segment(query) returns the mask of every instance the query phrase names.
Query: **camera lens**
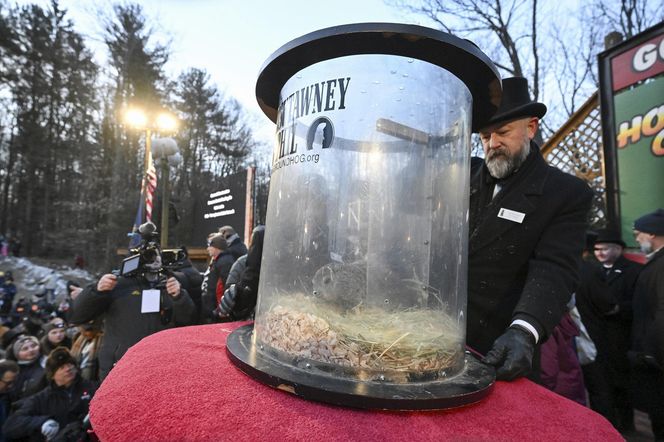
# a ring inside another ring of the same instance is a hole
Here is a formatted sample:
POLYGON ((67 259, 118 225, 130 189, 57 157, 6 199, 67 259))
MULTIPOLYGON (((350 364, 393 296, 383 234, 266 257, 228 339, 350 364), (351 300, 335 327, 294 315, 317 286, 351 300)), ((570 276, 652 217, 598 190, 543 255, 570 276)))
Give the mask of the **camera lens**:
POLYGON ((156 250, 153 248, 149 248, 144 250, 142 256, 145 263, 151 263, 155 261, 157 254, 156 250))

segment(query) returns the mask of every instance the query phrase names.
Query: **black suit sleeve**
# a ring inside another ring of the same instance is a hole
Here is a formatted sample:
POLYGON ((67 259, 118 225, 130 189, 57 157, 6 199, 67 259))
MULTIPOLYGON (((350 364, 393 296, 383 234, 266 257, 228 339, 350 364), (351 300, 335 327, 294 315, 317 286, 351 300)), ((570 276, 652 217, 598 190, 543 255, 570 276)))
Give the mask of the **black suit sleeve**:
POLYGON ((566 199, 542 233, 529 262, 526 281, 519 301, 514 311, 513 318, 525 320, 534 326, 540 335, 540 342, 544 341, 558 323, 566 310, 566 306, 579 283, 579 272, 587 225, 587 219, 592 199, 592 191, 583 181, 566 175, 567 185, 560 187, 559 192, 566 192, 566 199))

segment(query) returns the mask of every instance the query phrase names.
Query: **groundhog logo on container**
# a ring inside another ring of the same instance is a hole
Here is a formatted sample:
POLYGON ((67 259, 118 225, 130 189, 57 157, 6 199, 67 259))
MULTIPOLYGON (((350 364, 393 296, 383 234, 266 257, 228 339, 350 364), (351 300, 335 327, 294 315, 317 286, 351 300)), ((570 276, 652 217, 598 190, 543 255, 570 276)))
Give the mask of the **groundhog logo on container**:
POLYGON ((315 151, 319 149, 326 149, 332 146, 335 135, 334 126, 330 118, 326 116, 321 116, 313 121, 306 132, 306 139, 304 134, 299 135, 304 139, 306 153, 297 154, 299 146, 296 131, 299 119, 316 113, 344 110, 346 106, 346 96, 351 78, 347 77, 318 82, 297 90, 283 100, 279 107, 277 119, 277 144, 273 152, 273 170, 294 164, 311 162, 318 163, 320 156, 315 151))

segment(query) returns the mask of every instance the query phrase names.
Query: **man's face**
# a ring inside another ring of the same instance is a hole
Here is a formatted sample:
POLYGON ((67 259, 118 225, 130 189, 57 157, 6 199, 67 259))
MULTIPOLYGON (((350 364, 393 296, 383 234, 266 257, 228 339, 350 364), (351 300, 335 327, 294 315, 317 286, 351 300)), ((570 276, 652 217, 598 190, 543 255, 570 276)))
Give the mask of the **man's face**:
POLYGON ((8 391, 13 385, 15 381, 18 374, 17 372, 7 371, 6 371, 0 380, 0 393, 4 393, 8 391))
POLYGON ((594 252, 595 256, 600 263, 609 265, 613 265, 617 259, 621 256, 623 250, 621 246, 617 244, 609 243, 596 243, 594 247, 594 252))
POLYGON ((529 153, 530 140, 533 138, 538 126, 538 118, 525 118, 498 125, 490 126, 480 131, 480 136, 483 146, 485 157, 485 162, 490 173, 494 178, 501 179, 508 176, 519 168, 529 153))
POLYGON ((214 257, 213 258, 217 256, 221 253, 221 250, 211 245, 207 247, 207 251, 210 257, 214 257))
POLYGON ((75 380, 77 370, 74 364, 70 363, 67 363, 57 369, 53 376, 53 381, 59 386, 68 386, 75 380))
POLYGON ((639 243, 641 251, 646 254, 653 252, 653 247, 652 242, 654 235, 643 232, 634 229, 635 240, 639 243))

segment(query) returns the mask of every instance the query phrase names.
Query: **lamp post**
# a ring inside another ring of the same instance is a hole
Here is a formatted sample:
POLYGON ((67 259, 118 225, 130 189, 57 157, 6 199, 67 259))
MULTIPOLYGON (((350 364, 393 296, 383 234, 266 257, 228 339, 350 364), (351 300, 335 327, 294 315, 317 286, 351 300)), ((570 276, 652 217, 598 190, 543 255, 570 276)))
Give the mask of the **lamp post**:
POLYGON ((153 155, 154 159, 160 159, 162 172, 161 176, 162 188, 162 201, 161 224, 161 243, 162 247, 166 247, 168 242, 169 220, 170 182, 170 166, 175 166, 181 162, 181 157, 175 141, 171 138, 160 138, 154 140, 153 147, 153 155))
MULTIPOLYGON (((140 130, 144 130, 146 139, 145 144, 144 169, 141 191, 141 200, 140 204, 144 204, 147 187, 146 179, 153 148, 151 139, 154 132, 163 133, 174 133, 177 129, 177 119, 172 114, 163 111, 158 113, 148 113, 142 109, 133 107, 126 110, 124 117, 125 123, 131 127, 140 130)), ((162 208, 162 246, 166 246, 168 235, 167 231, 168 227, 168 217, 166 216, 166 223, 164 226, 164 211, 162 208)), ((163 187, 167 192, 168 184, 168 171, 162 176, 164 180, 163 187)), ((166 215, 167 215, 168 206, 166 204, 166 215)))

